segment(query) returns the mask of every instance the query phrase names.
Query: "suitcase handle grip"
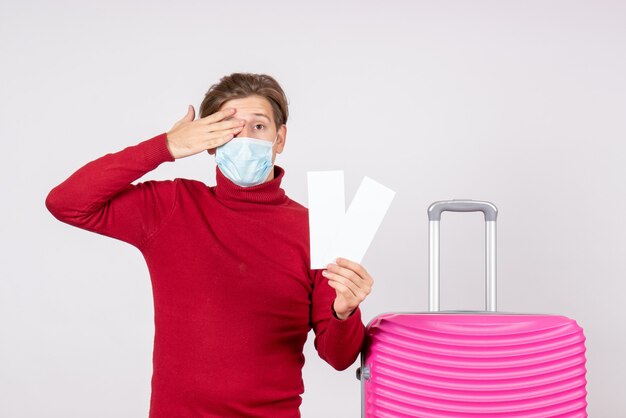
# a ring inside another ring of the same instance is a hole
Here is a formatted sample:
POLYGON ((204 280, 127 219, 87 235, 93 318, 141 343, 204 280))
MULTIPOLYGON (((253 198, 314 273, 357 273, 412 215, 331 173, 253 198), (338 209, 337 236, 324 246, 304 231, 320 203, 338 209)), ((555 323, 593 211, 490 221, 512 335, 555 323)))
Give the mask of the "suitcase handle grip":
POLYGON ((497 215, 497 209, 495 205, 489 202, 469 200, 450 200, 448 201, 439 201, 435 202, 429 206, 428 211, 429 220, 433 220, 440 221, 441 213, 445 211, 458 212, 469 212, 482 211, 485 217, 485 221, 496 221, 497 215))
POLYGON ((482 211, 485 218, 485 300, 485 309, 489 312, 495 312, 497 308, 496 277, 496 232, 497 208, 493 203, 484 201, 466 200, 436 201, 428 207, 429 224, 429 312, 440 312, 440 225, 441 213, 445 211, 460 212, 469 212, 482 211))

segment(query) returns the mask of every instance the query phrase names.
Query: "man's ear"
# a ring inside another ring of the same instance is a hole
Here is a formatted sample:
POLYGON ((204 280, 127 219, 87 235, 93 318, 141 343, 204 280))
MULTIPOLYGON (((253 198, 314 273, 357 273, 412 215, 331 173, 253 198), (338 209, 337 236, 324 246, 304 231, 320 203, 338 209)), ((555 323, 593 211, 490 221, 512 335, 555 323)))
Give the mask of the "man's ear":
POLYGON ((286 142, 287 131, 287 127, 286 124, 282 124, 278 131, 278 137, 276 145, 276 153, 282 153, 284 146, 286 142))

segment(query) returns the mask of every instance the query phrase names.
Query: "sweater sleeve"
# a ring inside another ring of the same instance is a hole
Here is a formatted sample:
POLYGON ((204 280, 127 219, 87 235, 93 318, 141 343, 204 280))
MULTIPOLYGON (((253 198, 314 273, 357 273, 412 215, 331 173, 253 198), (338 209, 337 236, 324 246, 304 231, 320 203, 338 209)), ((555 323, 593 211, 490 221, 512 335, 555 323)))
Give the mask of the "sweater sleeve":
POLYGON ((312 270, 313 283, 311 317, 313 330, 315 334, 314 345, 320 357, 337 370, 344 370, 354 363, 360 353, 364 342, 365 328, 361 319, 361 311, 358 306, 345 320, 341 320, 336 317, 332 308, 337 292, 327 283, 328 279, 321 274, 324 269, 312 270))
POLYGON ((84 165, 48 193, 45 202, 47 208, 55 218, 70 225, 124 241, 133 245, 140 249, 158 229, 173 209, 176 202, 176 186, 178 182, 174 180, 148 181, 134 185, 131 183, 164 162, 175 160, 167 147, 167 137, 165 132, 154 137, 114 153, 107 154, 84 165))

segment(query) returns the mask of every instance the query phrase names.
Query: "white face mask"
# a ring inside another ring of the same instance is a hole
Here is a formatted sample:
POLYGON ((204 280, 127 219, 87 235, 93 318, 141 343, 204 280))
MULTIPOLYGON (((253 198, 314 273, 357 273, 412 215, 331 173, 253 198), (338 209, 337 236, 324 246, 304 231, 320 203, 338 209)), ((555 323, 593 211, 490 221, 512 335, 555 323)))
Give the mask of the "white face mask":
POLYGON ((277 140, 278 134, 272 143, 266 140, 247 137, 235 137, 228 142, 216 148, 215 156, 217 165, 223 174, 233 182, 239 186, 246 187, 257 185, 262 183, 268 176, 273 167, 272 160, 272 149, 277 140))

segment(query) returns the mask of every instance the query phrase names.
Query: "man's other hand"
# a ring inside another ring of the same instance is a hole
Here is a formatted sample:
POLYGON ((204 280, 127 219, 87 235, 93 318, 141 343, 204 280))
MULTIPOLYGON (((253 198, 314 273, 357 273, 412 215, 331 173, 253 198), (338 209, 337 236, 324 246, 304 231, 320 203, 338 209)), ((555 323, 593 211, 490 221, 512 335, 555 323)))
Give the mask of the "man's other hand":
POLYGON ((336 314, 339 319, 346 319, 370 293, 373 285, 373 279, 365 269, 358 263, 342 258, 336 258, 337 264, 332 263, 328 264, 326 269, 322 273, 328 280, 328 284, 336 290, 336 298, 333 305, 336 314))

